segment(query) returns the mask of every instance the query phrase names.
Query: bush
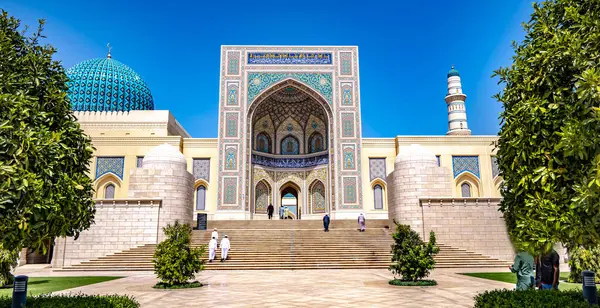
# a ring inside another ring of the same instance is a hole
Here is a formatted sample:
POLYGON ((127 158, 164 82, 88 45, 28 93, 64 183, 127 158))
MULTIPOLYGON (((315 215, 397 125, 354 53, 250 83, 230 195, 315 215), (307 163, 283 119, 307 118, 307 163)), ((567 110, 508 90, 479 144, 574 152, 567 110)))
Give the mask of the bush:
POLYGON ((19 256, 18 251, 12 251, 4 249, 0 243, 0 286, 10 285, 13 283, 14 277, 11 273, 11 271, 17 264, 17 260, 19 256))
POLYGON ((194 278, 196 273, 204 269, 204 261, 200 258, 205 252, 205 247, 195 248, 191 248, 191 240, 192 230, 190 226, 186 224, 181 224, 177 220, 174 225, 167 225, 163 230, 167 238, 159 244, 158 244, 153 258, 154 272, 163 284, 171 286, 184 284, 189 280, 194 278))
MULTIPOLYGON (((140 307, 139 303, 132 297, 116 295, 91 295, 78 294, 74 295, 49 295, 27 296, 26 307, 45 308, 136 308, 140 307)), ((12 304, 12 296, 0 296, 0 308, 9 308, 12 304)))
POLYGON ((158 289, 179 289, 196 288, 201 287, 204 285, 203 284, 197 281, 193 281, 195 282, 190 282, 188 283, 171 285, 160 282, 153 286, 153 288, 158 289))
POLYGON ((556 308, 562 308, 567 307, 574 308, 583 307, 588 308, 590 307, 584 299, 583 294, 581 290, 560 291, 542 290, 537 290, 531 289, 522 291, 506 290, 493 290, 478 294, 475 298, 475 308, 502 307, 533 307, 556 308))
POLYGON ((439 247, 436 246, 436 239, 433 231, 430 232, 429 242, 426 244, 422 241, 419 235, 407 225, 402 225, 395 222, 396 226, 396 231, 393 235, 394 243, 392 246, 392 265, 388 268, 393 274, 395 278, 400 275, 404 281, 416 281, 428 276, 431 269, 433 269, 435 264, 434 255, 439 252, 439 247))
POLYGON ((397 279, 394 279, 389 281, 390 286, 391 285, 400 286, 434 286, 438 283, 434 280, 429 280, 409 281, 397 279))
POLYGON ((578 283, 582 283, 582 271, 587 270, 593 271, 597 273, 596 278, 595 276, 596 283, 600 283, 600 247, 596 247, 591 249, 586 249, 582 247, 576 247, 568 249, 569 255, 569 260, 570 274, 568 278, 568 282, 578 283))

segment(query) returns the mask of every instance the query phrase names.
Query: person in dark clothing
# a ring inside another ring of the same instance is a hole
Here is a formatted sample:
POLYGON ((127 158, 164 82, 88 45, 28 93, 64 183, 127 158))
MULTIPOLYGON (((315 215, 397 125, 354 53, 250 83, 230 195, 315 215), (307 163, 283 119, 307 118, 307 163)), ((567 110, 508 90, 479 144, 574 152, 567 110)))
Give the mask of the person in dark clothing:
POLYGON ((552 251, 546 255, 537 258, 536 263, 536 280, 539 289, 546 290, 552 289, 554 290, 558 290, 559 278, 560 273, 559 268, 559 255, 553 248, 552 251))
POLYGON ((267 207, 268 219, 272 219, 273 214, 274 210, 274 208, 272 204, 269 204, 268 209, 267 207))
POLYGON ((329 217, 328 213, 326 213, 323 218, 324 232, 329 232, 330 217, 329 217))

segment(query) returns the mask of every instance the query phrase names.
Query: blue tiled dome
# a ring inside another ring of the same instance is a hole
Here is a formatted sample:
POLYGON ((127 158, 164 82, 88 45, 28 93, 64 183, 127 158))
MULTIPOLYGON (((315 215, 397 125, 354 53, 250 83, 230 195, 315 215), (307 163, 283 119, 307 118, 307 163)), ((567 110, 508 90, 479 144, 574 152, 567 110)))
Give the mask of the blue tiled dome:
POLYGON ((120 111, 143 110, 154 110, 154 103, 150 90, 144 81, 137 73, 127 66, 111 58, 99 58, 81 62, 66 71, 70 80, 68 84, 69 88, 69 95, 73 110, 78 111, 120 111))
POLYGON ((454 64, 451 69, 448 73, 447 75, 448 79, 450 77, 459 76, 459 72, 454 68, 454 64))

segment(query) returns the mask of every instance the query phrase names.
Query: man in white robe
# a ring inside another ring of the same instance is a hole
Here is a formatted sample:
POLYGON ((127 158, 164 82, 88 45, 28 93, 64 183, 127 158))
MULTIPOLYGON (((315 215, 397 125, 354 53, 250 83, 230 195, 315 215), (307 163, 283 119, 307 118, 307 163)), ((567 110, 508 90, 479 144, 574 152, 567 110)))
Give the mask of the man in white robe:
POLYGON ((208 247, 209 251, 209 262, 211 262, 212 263, 215 257, 216 250, 217 248, 217 241, 215 237, 212 237, 212 238, 209 243, 208 247))
POLYGON ((214 228, 214 229, 211 235, 211 238, 214 238, 217 242, 217 247, 218 245, 218 240, 219 236, 218 235, 217 228, 214 228))
POLYGON ((230 242, 227 235, 224 235, 224 237, 222 240, 220 245, 221 249, 221 262, 224 262, 226 259, 227 261, 228 252, 230 248, 230 242))

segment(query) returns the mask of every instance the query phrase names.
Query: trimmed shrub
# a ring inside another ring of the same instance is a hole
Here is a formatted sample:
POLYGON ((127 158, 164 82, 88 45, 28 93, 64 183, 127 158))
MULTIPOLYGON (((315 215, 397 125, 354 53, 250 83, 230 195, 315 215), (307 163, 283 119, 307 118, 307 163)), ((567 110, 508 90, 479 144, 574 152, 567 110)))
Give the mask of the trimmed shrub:
POLYGON ((191 248, 191 241, 192 229, 189 225, 180 223, 177 221, 172 225, 167 225, 163 230, 166 236, 165 240, 158 244, 153 258, 154 272, 160 280, 162 284, 170 286, 186 284, 190 280, 194 278, 196 273, 204 269, 204 262, 201 258, 205 251, 205 245, 198 248, 191 248))
POLYGON ((574 248, 569 248, 568 252, 569 254, 569 261, 570 273, 568 279, 569 282, 578 283, 582 283, 582 271, 586 270, 590 270, 596 272, 595 282, 600 284, 600 247, 596 247, 591 249, 586 249, 582 247, 576 247, 574 248))
POLYGON ((583 294, 581 290, 560 291, 544 290, 535 290, 533 289, 521 291, 508 290, 493 290, 478 294, 475 298, 475 308, 510 307, 533 307, 556 308, 562 308, 566 307, 573 308, 588 308, 590 307, 584 299, 583 294))
POLYGON ((19 256, 18 251, 12 251, 4 249, 0 243, 0 286, 12 285, 15 277, 11 274, 11 270, 17 265, 17 260, 19 256))
POLYGON ((160 282, 153 286, 153 288, 158 289, 179 289, 196 288, 201 287, 204 285, 203 284, 197 281, 193 281, 195 282, 190 282, 188 283, 171 285, 160 282))
POLYGON ((439 252, 439 247, 436 246, 436 238, 433 231, 430 231, 429 242, 426 244, 422 241, 418 233, 411 229, 410 226, 396 223, 396 231, 393 235, 394 243, 392 246, 392 264, 388 269, 393 273, 394 277, 401 276, 403 281, 416 281, 428 276, 435 265, 434 255, 439 252))
MULTIPOLYGON (((137 308, 141 306, 139 304, 134 298, 129 296, 113 295, 97 295, 72 294, 68 295, 49 295, 27 296, 26 307, 45 308, 137 308)), ((9 308, 12 304, 12 296, 0 296, 0 308, 9 308)))
POLYGON ((434 286, 438 283, 434 280, 427 280, 411 281, 407 281, 398 279, 394 279, 389 281, 390 286, 391 285, 400 286, 434 286))

